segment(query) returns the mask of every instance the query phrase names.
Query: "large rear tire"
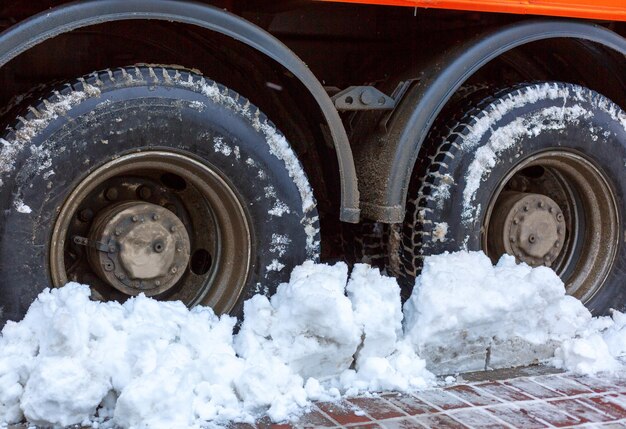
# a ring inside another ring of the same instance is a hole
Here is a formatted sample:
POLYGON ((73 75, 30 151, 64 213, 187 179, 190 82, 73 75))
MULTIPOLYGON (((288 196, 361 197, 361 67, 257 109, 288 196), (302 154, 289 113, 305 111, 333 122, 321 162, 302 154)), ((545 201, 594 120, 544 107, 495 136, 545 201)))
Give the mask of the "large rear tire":
POLYGON ((401 280, 410 285, 419 271, 425 256, 464 249, 485 251, 495 262, 504 253, 514 254, 518 260, 533 266, 548 265, 560 275, 566 285, 567 292, 579 298, 594 314, 606 314, 610 308, 624 309, 626 302, 626 251, 623 244, 623 224, 626 211, 626 114, 613 102, 589 89, 566 83, 541 83, 524 85, 502 91, 485 99, 448 128, 436 144, 425 175, 413 177, 413 194, 409 196, 399 252, 401 280))
POLYGON ((166 300, 179 299, 189 305, 210 305, 218 313, 242 314, 243 301, 258 292, 271 293, 278 283, 288 280, 291 269, 305 260, 319 258, 319 223, 313 195, 304 171, 287 141, 255 106, 232 91, 190 71, 178 68, 141 66, 97 72, 54 89, 47 96, 27 108, 2 135, 3 148, 0 154, 1 206, 5 214, 0 229, 0 323, 21 318, 36 295, 47 286, 61 286, 70 280, 90 284, 95 298, 106 300, 122 300, 140 293, 166 300))

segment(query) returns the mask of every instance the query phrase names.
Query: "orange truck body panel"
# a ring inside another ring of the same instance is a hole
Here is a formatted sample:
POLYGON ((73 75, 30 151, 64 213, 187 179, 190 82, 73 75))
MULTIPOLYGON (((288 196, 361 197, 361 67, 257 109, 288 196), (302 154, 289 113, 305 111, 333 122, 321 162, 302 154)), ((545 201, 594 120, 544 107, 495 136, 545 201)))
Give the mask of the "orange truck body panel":
POLYGON ((334 2, 368 4, 442 9, 472 11, 540 15, 615 21, 626 21, 626 0, 320 0, 334 2))

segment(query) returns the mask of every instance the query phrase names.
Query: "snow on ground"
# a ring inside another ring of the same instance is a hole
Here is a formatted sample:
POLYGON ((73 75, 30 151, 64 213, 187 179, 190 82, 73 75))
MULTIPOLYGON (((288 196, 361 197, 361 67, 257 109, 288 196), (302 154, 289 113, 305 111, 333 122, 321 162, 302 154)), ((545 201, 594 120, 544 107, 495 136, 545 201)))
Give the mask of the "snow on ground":
POLYGON ((414 390, 434 385, 436 372, 455 361, 460 367, 507 365, 498 358, 515 349, 522 363, 548 359, 557 366, 583 373, 615 370, 621 365, 617 359, 626 353, 626 315, 616 312, 612 318, 593 318, 580 302, 566 295, 559 278, 549 269, 516 265, 513 259, 505 256, 494 268, 482 252, 461 252, 428 258, 413 293, 402 311, 398 283, 366 265, 357 265, 349 276, 346 264, 327 265, 308 262, 293 270, 290 282, 280 285, 274 297, 256 296, 245 303, 245 318, 238 333, 234 334, 235 319, 228 316, 217 317, 210 308, 188 309, 179 302, 158 302, 140 295, 123 304, 91 301, 89 287, 75 284, 42 292, 20 323, 8 322, 0 338, 0 425, 26 420, 39 425, 97 424, 101 427, 149 428, 190 428, 231 421, 252 421, 265 411, 275 421, 288 419, 303 411, 311 400, 327 400, 363 391, 414 390))
POLYGON ((441 374, 526 364, 550 358, 561 341, 571 338, 591 320, 590 312, 576 299, 565 295, 563 283, 553 271, 545 267, 532 268, 525 264, 516 265, 514 257, 504 255, 495 267, 485 254, 460 252, 427 258, 412 295, 405 305, 405 330, 419 354, 429 362, 429 368, 441 374))

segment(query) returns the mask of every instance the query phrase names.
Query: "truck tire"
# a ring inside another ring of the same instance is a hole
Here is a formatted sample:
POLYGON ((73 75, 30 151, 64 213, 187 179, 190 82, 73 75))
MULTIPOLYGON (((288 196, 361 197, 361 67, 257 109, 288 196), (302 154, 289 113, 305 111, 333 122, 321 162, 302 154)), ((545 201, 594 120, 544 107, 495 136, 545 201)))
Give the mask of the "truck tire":
POLYGON ((280 282, 288 280, 292 268, 306 260, 319 258, 320 231, 315 201, 303 168, 286 140, 260 110, 238 94, 191 71, 179 68, 141 66, 96 72, 58 87, 27 109, 1 136, 0 177, 2 184, 0 202, 4 214, 0 229, 0 326, 7 320, 19 320, 40 291, 49 286, 59 287, 72 280, 90 285, 95 299, 121 301, 140 293, 162 300, 180 300, 190 306, 207 304, 218 313, 242 314, 243 301, 256 293, 271 293, 280 282))
POLYGON ((552 267, 563 279, 568 293, 580 299, 595 314, 606 314, 611 308, 624 309, 626 302, 626 252, 622 241, 626 203, 625 187, 626 183, 626 114, 616 104, 590 89, 566 83, 538 83, 521 85, 501 91, 483 100, 441 134, 433 137, 438 143, 424 175, 414 175, 399 245, 400 278, 405 285, 412 284, 425 256, 459 250, 483 250, 495 263, 504 252, 515 255, 518 261, 534 266, 545 265, 552 267))

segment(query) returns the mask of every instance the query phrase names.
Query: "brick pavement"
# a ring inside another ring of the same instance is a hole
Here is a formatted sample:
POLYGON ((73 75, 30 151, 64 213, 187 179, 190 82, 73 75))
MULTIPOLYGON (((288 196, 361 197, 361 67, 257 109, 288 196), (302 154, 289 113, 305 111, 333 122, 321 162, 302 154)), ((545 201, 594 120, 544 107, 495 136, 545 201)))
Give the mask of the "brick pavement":
MULTIPOLYGON (((346 399, 336 403, 330 402, 317 403, 297 422, 281 424, 272 424, 264 418, 255 425, 259 429, 309 428, 314 427, 368 429, 382 428, 391 429, 432 428, 563 428, 571 427, 584 428, 626 428, 626 375, 619 377, 584 377, 567 374, 541 374, 498 380, 489 377, 485 380, 460 382, 451 386, 431 389, 410 394, 386 393, 373 397, 358 397, 346 399)), ((231 429, 252 429, 254 425, 236 424, 231 429)))

